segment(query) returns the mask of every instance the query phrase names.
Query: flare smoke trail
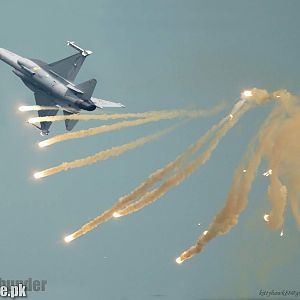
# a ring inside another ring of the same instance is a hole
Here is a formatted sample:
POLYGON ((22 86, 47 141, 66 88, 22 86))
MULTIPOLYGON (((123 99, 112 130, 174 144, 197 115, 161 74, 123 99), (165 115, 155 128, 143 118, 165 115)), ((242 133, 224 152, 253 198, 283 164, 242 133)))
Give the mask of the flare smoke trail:
POLYGON ((60 135, 54 137, 43 141, 39 143, 39 147, 43 148, 44 147, 67 140, 81 138, 98 134, 110 131, 117 130, 121 129, 158 121, 163 120, 169 120, 177 118, 195 118, 204 116, 208 116, 218 112, 221 108, 220 105, 208 111, 194 111, 196 112, 190 111, 191 112, 185 111, 177 111, 161 113, 146 118, 129 121, 125 121, 109 125, 105 125, 85 130, 81 130, 76 132, 67 133, 60 135))
MULTIPOLYGON (((150 188, 172 172, 180 168, 183 163, 194 153, 200 149, 208 140, 217 129, 223 125, 227 118, 225 118, 216 125, 215 125, 209 130, 195 143, 189 147, 186 151, 181 154, 173 161, 168 164, 163 168, 157 170, 153 173, 139 186, 129 194, 120 198, 117 202, 119 210, 122 206, 126 205, 135 199, 143 195, 150 188)), ((114 210, 118 209, 114 205, 114 210)))
MULTIPOLYGON (((153 185, 178 168, 186 160, 194 153, 202 147, 205 142, 209 139, 214 132, 222 126, 227 122, 231 127, 239 120, 239 115, 245 111, 250 107, 246 104, 243 109, 242 106, 240 112, 241 113, 237 112, 237 116, 234 120, 230 120, 227 116, 217 124, 212 127, 207 133, 192 145, 182 154, 177 157, 175 161, 168 164, 165 168, 158 170, 151 175, 150 175, 148 179, 132 192, 126 196, 121 197, 112 207, 97 217, 81 227, 80 229, 69 235, 65 237, 65 242, 69 242, 85 234, 93 229, 99 225, 107 221, 112 218, 115 213, 118 217, 125 211, 121 210, 129 203, 133 200, 142 195, 153 185)), ((163 190, 168 186, 163 184, 161 189, 159 189, 159 193, 163 190)), ((207 154, 206 159, 209 158, 207 154)), ((158 189, 153 190, 157 192, 158 189)), ((211 143, 211 149, 213 146, 211 143)), ((202 157, 204 161, 205 157, 202 157)), ((168 190, 172 187, 171 187, 166 189, 168 190)), ((171 180, 174 176, 170 178, 171 180)), ((172 180, 170 183, 174 181, 172 180)))
MULTIPOLYGON (((274 109, 260 131, 256 139, 249 146, 245 160, 248 161, 247 168, 242 162, 235 172, 232 185, 225 206, 217 215, 209 227, 202 234, 194 245, 182 253, 175 261, 179 264, 199 253, 208 242, 218 236, 228 233, 233 226, 237 224, 239 215, 246 208, 248 195, 251 189, 258 168, 262 159, 266 157, 269 161, 269 168, 268 175, 271 181, 268 192, 272 208, 270 214, 264 216, 265 220, 270 227, 274 229, 282 228, 284 210, 287 204, 288 195, 294 216, 300 228, 299 196, 300 160, 299 156, 300 144, 297 138, 300 124, 300 111, 298 103, 285 91, 281 91, 270 94, 263 90, 254 89, 244 94, 245 98, 251 96, 247 101, 240 102, 235 105, 231 113, 210 143, 206 151, 185 167, 180 165, 173 169, 177 172, 161 184, 158 188, 148 191, 149 187, 159 181, 150 181, 152 175, 138 188, 128 195, 123 197, 111 208, 98 217, 91 221, 69 236, 65 237, 65 242, 70 242, 91 230, 100 224, 110 219, 114 213, 120 216, 133 212, 153 202, 163 195, 171 188, 181 183, 186 177, 190 175, 200 166, 208 160, 221 139, 226 133, 253 104, 261 104, 270 99, 278 100, 280 106, 274 109), (140 194, 134 197, 136 191, 143 186, 147 188, 140 194), (132 204, 132 200, 141 195, 141 199, 132 204)), ((163 179, 168 172, 157 180, 163 179)))
MULTIPOLYGON (((195 245, 186 250, 175 260, 180 263, 189 258, 202 251, 203 247, 211 240, 217 236, 225 234, 229 232, 233 226, 237 224, 239 216, 246 207, 247 203, 247 199, 258 168, 263 157, 265 156, 270 158, 270 164, 273 168, 271 174, 271 183, 269 187, 269 195, 272 206, 271 214, 263 216, 265 220, 271 228, 276 229, 282 228, 284 210, 286 205, 287 189, 280 181, 278 176, 280 165, 277 161, 282 162, 282 152, 291 154, 290 147, 285 141, 280 139, 280 134, 284 132, 284 138, 290 139, 291 128, 280 130, 286 122, 285 116, 286 112, 292 111, 292 103, 289 95, 284 91, 273 93, 272 98, 280 98, 280 107, 275 108, 259 133, 259 141, 258 146, 254 149, 254 143, 250 144, 250 150, 251 154, 248 159, 249 160, 247 172, 243 174, 242 170, 244 169, 243 162, 237 169, 233 181, 225 206, 217 215, 206 232, 199 237, 195 245), (281 148, 279 141, 283 142, 281 148)), ((298 120, 294 118, 290 121, 295 126, 293 129, 297 130, 295 124, 300 124, 300 117, 298 120)), ((299 170, 298 173, 296 178, 299 178, 299 170)), ((296 159, 299 163, 299 158, 296 159)))
POLYGON ((69 162, 65 162, 57 166, 35 173, 34 176, 37 179, 45 177, 56 174, 60 172, 88 165, 93 164, 100 160, 105 160, 109 158, 114 156, 118 156, 130 150, 134 149, 143 145, 146 143, 153 141, 168 133, 178 126, 174 126, 162 131, 136 140, 132 142, 118 146, 99 152, 94 155, 81 159, 69 162))
POLYGON ((273 147, 273 154, 269 164, 272 173, 270 177, 270 184, 268 188, 268 197, 270 201, 273 208, 269 215, 269 219, 268 224, 272 229, 278 229, 282 228, 284 221, 284 214, 286 206, 287 196, 287 188, 282 183, 279 177, 279 166, 281 159, 281 154, 280 150, 281 146, 277 144, 278 147, 273 147))
POLYGON ((78 230, 72 234, 66 237, 67 243, 69 238, 73 240, 90 231, 101 224, 110 220, 117 211, 120 210, 130 203, 130 202, 144 194, 148 189, 176 169, 181 166, 184 161, 188 159, 190 155, 191 155, 201 148, 203 145, 219 127, 223 125, 227 118, 225 118, 218 124, 214 126, 200 139, 196 143, 191 146, 183 153, 177 157, 175 161, 170 163, 163 168, 156 171, 149 176, 149 178, 133 191, 129 194, 120 198, 112 207, 86 224, 78 230))
MULTIPOLYGON (((32 124, 42 122, 49 122, 69 120, 79 120, 83 121, 92 120, 112 120, 119 119, 142 118, 147 118, 156 116, 161 115, 165 115, 171 113, 175 113, 182 117, 191 117, 196 116, 197 112, 186 110, 178 110, 176 111, 155 111, 140 113, 134 113, 112 114, 87 114, 85 115, 79 114, 55 116, 36 117, 28 119, 28 122, 32 124)), ((206 113, 209 115, 209 112, 215 113, 223 107, 221 105, 206 113)))
POLYGON ((21 106, 17 109, 19 109, 19 111, 23 112, 32 111, 49 110, 58 110, 61 108, 54 106, 41 106, 36 105, 32 106, 21 106))
MULTIPOLYGON (((216 216, 214 220, 208 229, 206 234, 199 237, 195 245, 194 245, 185 251, 179 256, 178 260, 180 263, 191 258, 198 253, 202 251, 203 247, 211 240, 219 235, 223 235, 229 232, 232 227, 237 224, 239 216, 247 204, 247 197, 254 179, 256 171, 262 158, 263 145, 261 144, 260 149, 250 156, 250 162, 247 168, 247 172, 242 174, 242 170, 246 167, 242 164, 238 167, 235 173, 233 181, 225 206, 216 216)), ((267 136, 267 134, 274 130, 277 126, 277 122, 275 119, 266 129, 262 135, 262 138, 267 136)))
MULTIPOLYGON (((200 155, 195 159, 186 167, 181 170, 176 174, 167 180, 159 187, 145 194, 140 200, 128 205, 128 206, 121 210, 116 212, 117 217, 123 216, 137 211, 155 201, 161 197, 173 187, 179 184, 189 176, 209 159, 219 142, 222 138, 238 121, 243 114, 250 109, 253 103, 260 104, 266 102, 270 98, 269 94, 264 90, 254 89, 250 91, 245 91, 242 95, 242 99, 234 106, 230 114, 230 118, 227 117, 221 121, 216 126, 222 128, 217 132, 216 137, 212 140, 207 149, 204 153, 200 155)), ((197 141, 200 142, 202 138, 197 141)), ((189 156, 191 154, 186 154, 189 156)))
POLYGON ((76 132, 67 133, 60 135, 54 137, 43 141, 38 144, 41 148, 58 143, 64 141, 72 139, 76 139, 94 135, 106 132, 120 129, 139 125, 158 121, 163 119, 163 117, 161 116, 159 116, 154 117, 129 121, 125 121, 117 123, 110 125, 105 125, 85 130, 81 130, 76 132))
POLYGON ((300 192, 299 188, 300 182, 300 161, 299 157, 300 149, 299 137, 300 119, 300 111, 298 99, 297 99, 286 91, 281 91, 282 105, 286 113, 285 118, 280 122, 280 126, 273 138, 269 146, 266 150, 264 154, 269 161, 269 167, 273 173, 269 176, 270 180, 270 184, 268 190, 268 194, 271 205, 271 211, 269 214, 269 222, 266 224, 272 229, 278 230, 283 227, 285 209, 287 205, 287 197, 289 197, 292 213, 299 226, 299 216, 296 208, 299 204, 299 198, 300 192))
POLYGON ((29 123, 33 124, 41 122, 51 122, 69 120, 79 120, 83 121, 92 120, 100 120, 104 121, 109 120, 123 119, 138 118, 144 118, 156 116, 156 115, 168 113, 168 111, 156 111, 158 112, 152 111, 154 112, 137 113, 133 113, 113 114, 101 114, 97 115, 93 114, 94 115, 84 114, 86 115, 79 114, 55 116, 37 117, 30 118, 28 121, 29 123))
POLYGON ((230 129, 234 126, 241 116, 245 111, 242 111, 236 115, 234 121, 229 121, 228 119, 222 127, 216 134, 215 138, 211 141, 206 151, 195 159, 187 166, 180 170, 174 175, 169 178, 158 187, 148 192, 137 201, 128 205, 123 209, 116 212, 116 216, 119 217, 127 215, 133 213, 154 202, 160 198, 172 188, 178 185, 182 182, 193 173, 210 158, 213 152, 216 148, 219 142, 230 129))

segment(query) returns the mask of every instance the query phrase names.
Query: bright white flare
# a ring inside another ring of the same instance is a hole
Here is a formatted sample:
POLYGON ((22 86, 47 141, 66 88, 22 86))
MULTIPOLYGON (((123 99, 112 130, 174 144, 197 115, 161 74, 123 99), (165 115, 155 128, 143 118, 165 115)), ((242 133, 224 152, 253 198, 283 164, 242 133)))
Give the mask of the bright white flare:
POLYGON ((121 217, 121 214, 117 212, 114 212, 113 215, 114 218, 118 218, 121 217))
POLYGON ((208 232, 207 230, 203 232, 204 237, 208 232))
POLYGON ((269 222, 270 218, 269 214, 265 214, 264 217, 263 217, 266 222, 269 222))
POLYGON ((283 230, 281 230, 280 236, 282 237, 284 234, 283 230))
POLYGON ((35 117, 31 118, 30 118, 26 121, 31 124, 37 123, 37 118, 35 117))
POLYGON ((48 143, 46 139, 45 141, 39 142, 38 145, 40 148, 44 148, 44 147, 48 146, 48 143))
POLYGON ((64 238, 64 241, 67 243, 69 243, 74 240, 74 238, 72 234, 67 236, 64 238))
POLYGON ((43 173, 41 172, 37 172, 33 174, 33 176, 35 179, 39 179, 43 177, 43 173))
POLYGON ((242 93, 244 97, 249 97, 253 96, 252 91, 250 90, 244 90, 246 91, 242 91, 244 92, 242 93))
POLYGON ((176 262, 177 264, 181 264, 183 261, 179 256, 177 259, 176 257, 176 262))
POLYGON ((272 175, 272 169, 270 169, 264 173, 263 172, 263 176, 269 177, 268 176, 272 175))
POLYGON ((27 106, 21 106, 17 109, 22 112, 31 111, 31 108, 27 106))

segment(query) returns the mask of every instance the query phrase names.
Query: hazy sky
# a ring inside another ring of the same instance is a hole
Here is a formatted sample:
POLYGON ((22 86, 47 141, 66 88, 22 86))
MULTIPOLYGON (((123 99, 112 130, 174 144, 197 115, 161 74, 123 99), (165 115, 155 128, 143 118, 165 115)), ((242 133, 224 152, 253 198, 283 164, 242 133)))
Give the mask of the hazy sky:
MULTIPOLYGON (((203 232, 225 201, 233 173, 249 141, 271 109, 271 105, 251 110, 223 140, 209 162, 181 185, 171 191, 156 203, 133 215, 106 224, 68 245, 62 242, 64 235, 71 232, 112 205, 119 197, 131 191, 152 172, 170 161, 225 114, 237 100, 241 89, 253 86, 273 90, 285 88, 296 94, 300 93, 299 75, 300 71, 299 1, 274 0, 232 1, 118 0, 28 1, 2 0, 0 4, 0 46, 27 57, 40 58, 50 63, 75 52, 64 43, 68 40, 74 40, 83 47, 94 51, 93 55, 88 57, 76 83, 95 77, 98 81, 95 96, 124 103, 126 112, 184 108, 209 108, 224 100, 228 105, 227 111, 213 117, 192 121, 162 139, 118 157, 83 168, 63 173, 35 182, 32 178, 32 172, 124 143, 166 127, 175 122, 165 121, 60 144, 40 151, 35 144, 42 139, 37 130, 23 122, 34 113, 17 113, 18 104, 34 104, 34 96, 11 71, 10 66, 0 63, 0 115, 1 155, 0 250, 1 260, 0 275, 2 279, 25 279, 29 277, 48 280, 47 291, 29 294, 29 299, 106 299, 110 300, 153 299, 191 300, 214 298, 259 298, 259 289, 299 289, 300 268, 298 247, 300 240, 299 233, 288 209, 283 239, 278 232, 269 231, 262 218, 269 205, 266 195, 267 178, 259 175, 250 194, 249 207, 242 215, 238 224, 229 234, 211 242, 200 255, 179 266, 174 261, 178 254, 193 243, 199 234, 203 232)), ((64 131, 63 123, 56 123, 52 128, 53 135, 64 131)), ((101 122, 80 122, 76 128, 89 128, 101 122)), ((266 170, 262 165, 259 174, 266 170)))

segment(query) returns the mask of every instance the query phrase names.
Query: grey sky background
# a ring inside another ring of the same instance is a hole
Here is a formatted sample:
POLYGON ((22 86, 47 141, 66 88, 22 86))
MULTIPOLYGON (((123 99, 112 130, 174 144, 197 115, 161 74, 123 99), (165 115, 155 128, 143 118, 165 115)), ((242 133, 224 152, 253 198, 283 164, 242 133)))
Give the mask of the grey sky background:
MULTIPOLYGON (((224 100, 228 105, 227 110, 215 116, 191 121, 158 141, 120 156, 94 165, 49 177, 37 182, 32 179, 32 173, 65 161, 83 157, 162 129, 175 122, 166 121, 64 143, 42 150, 37 148, 36 143, 41 140, 38 131, 24 124, 25 119, 35 113, 17 113, 19 104, 34 104, 34 96, 4 63, 0 63, 0 132, 1 136, 0 185, 1 198, 0 219, 0 276, 4 279, 48 279, 47 291, 43 293, 31 293, 28 299, 106 299, 113 300, 146 299, 189 299, 259 298, 259 289, 299 289, 300 268, 298 247, 300 240, 298 230, 289 210, 287 212, 284 238, 266 228, 262 216, 269 208, 266 192, 267 178, 260 175, 265 169, 265 165, 261 166, 249 198, 249 206, 242 215, 238 224, 230 233, 211 242, 200 255, 178 267, 174 259, 203 232, 224 203, 231 181, 232 175, 250 140, 272 108, 271 104, 251 110, 224 139, 206 165, 156 203, 133 215, 107 223, 67 246, 62 241, 64 235, 71 232, 112 205, 119 197, 131 191, 152 172, 172 160, 227 112, 239 97, 240 90, 254 86, 271 90, 285 88, 299 95, 300 46, 299 31, 299 1, 157 1, 95 1, 36 1, 0 0, 0 46, 29 58, 40 58, 50 63, 75 52, 65 45, 66 40, 74 40, 80 45, 95 52, 86 61, 77 79, 78 83, 94 77, 98 80, 95 96, 125 103, 127 112, 183 108, 210 108, 224 100)), ((52 127, 52 135, 63 132, 63 124, 57 123, 52 127)), ((92 127, 100 122, 80 122, 76 129, 92 127)))

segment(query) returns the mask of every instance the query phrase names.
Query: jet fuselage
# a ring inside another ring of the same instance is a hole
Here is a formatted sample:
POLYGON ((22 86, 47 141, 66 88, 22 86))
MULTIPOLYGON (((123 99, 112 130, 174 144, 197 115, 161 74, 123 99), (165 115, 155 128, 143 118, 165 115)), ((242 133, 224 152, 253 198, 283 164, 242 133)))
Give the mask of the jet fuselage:
POLYGON ((67 106, 73 109, 79 110, 82 109, 88 111, 92 111, 96 109, 96 105, 92 101, 88 100, 84 100, 80 98, 76 95, 76 91, 72 90, 67 86, 73 84, 69 82, 64 82, 63 78, 58 77, 50 71, 44 69, 36 63, 30 59, 24 58, 16 54, 5 49, 0 48, 0 59, 14 68, 13 73, 19 77, 24 83, 24 84, 34 92, 38 91, 42 91, 49 95, 54 97, 57 105, 66 107, 67 106))

